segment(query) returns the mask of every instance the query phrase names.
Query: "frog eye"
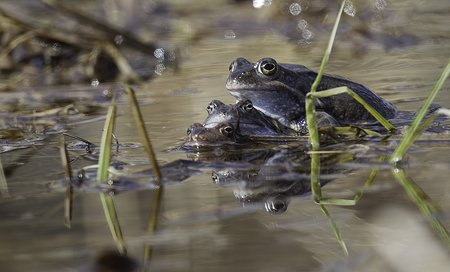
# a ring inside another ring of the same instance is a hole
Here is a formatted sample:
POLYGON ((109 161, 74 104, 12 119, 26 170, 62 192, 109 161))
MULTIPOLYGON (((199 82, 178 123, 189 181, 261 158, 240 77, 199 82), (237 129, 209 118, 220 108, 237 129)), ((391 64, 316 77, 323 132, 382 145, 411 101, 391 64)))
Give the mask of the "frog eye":
POLYGON ((210 103, 207 107, 206 109, 208 113, 209 114, 210 114, 214 111, 215 107, 216 106, 212 103, 210 103))
POLYGON ((211 177, 214 183, 219 184, 220 182, 220 178, 218 174, 214 172, 212 172, 211 177))
POLYGON ((228 137, 232 136, 232 135, 234 131, 233 127, 229 125, 227 125, 225 126, 220 128, 220 133, 225 136, 228 137))
POLYGON ((246 102, 243 106, 244 111, 249 112, 253 110, 253 105, 251 101, 246 101, 246 102))
POLYGON ((267 76, 269 76, 275 74, 277 71, 278 66, 275 60, 268 58, 269 59, 264 59, 259 62, 258 69, 259 72, 267 76))
POLYGON ((192 124, 189 128, 188 126, 187 132, 186 132, 188 136, 190 135, 198 129, 201 128, 203 128, 203 125, 199 123, 196 123, 192 124))
POLYGON ((225 105, 224 104, 224 103, 218 100, 212 100, 208 105, 206 109, 208 113, 209 114, 210 114, 216 110, 217 109, 225 105))
POLYGON ((267 199, 265 203, 265 207, 267 212, 276 214, 283 213, 287 210, 288 204, 288 203, 285 199, 278 197, 272 197, 268 199, 267 199))

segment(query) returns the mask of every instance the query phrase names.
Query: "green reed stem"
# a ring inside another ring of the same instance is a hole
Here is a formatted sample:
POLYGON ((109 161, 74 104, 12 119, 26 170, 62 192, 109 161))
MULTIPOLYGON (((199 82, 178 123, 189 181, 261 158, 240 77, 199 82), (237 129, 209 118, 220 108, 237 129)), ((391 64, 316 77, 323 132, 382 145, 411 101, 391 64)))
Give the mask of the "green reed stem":
MULTIPOLYGON (((105 122, 101 140, 99 160, 98 163, 97 182, 101 183, 105 181, 109 178, 109 168, 111 156, 112 140, 112 136, 114 128, 116 111, 115 98, 114 96, 108 110, 107 117, 105 122)), ((100 198, 107 222, 110 230, 119 252, 122 254, 126 254, 126 250, 124 241, 113 198, 109 195, 105 193, 100 193, 100 198)))
POLYGON ((311 172, 310 176, 311 180, 311 190, 313 198, 316 203, 320 203, 320 202, 322 198, 321 192, 320 177, 320 154, 318 153, 312 153, 310 154, 311 158, 311 172))
MULTIPOLYGON (((318 151, 320 147, 319 136, 316 117, 315 100, 314 95, 322 77, 324 72, 325 66, 328 62, 329 57, 331 53, 332 48, 344 6, 346 1, 344 0, 338 14, 326 49, 316 78, 311 87, 310 93, 306 96, 305 103, 307 124, 309 132, 309 135, 313 152, 318 151)), ((311 189, 314 201, 319 204, 322 211, 330 221, 338 242, 346 254, 348 255, 348 250, 335 223, 329 215, 328 211, 324 206, 320 204, 321 199, 320 170, 320 155, 317 153, 311 153, 311 189)))
POLYGON ((112 136, 114 128, 116 111, 115 98, 114 96, 110 104, 108 111, 103 130, 100 146, 100 152, 98 162, 97 178, 97 182, 101 183, 106 181, 109 177, 109 173, 108 170, 110 163, 111 158, 112 136))
MULTIPOLYGON (((317 127, 317 122, 315 116, 315 99, 313 96, 307 95, 305 103, 307 123, 308 128, 312 147, 312 150, 315 151, 320 148, 318 128, 317 127)), ((324 73, 325 67, 328 62, 329 58, 335 38, 337 30, 340 20, 346 1, 347 0, 343 0, 342 3, 330 36, 328 44, 326 49, 316 78, 311 87, 310 93, 314 94, 317 88, 324 73)))
POLYGON ((390 159, 390 163, 394 164, 402 160, 404 155, 405 155, 410 146, 414 141, 415 136, 418 129, 421 123, 427 112, 429 107, 441 89, 445 81, 448 77, 450 73, 450 59, 448 63, 443 71, 440 77, 435 84, 430 94, 424 102, 421 108, 416 117, 413 121, 410 127, 398 146, 393 153, 390 159))

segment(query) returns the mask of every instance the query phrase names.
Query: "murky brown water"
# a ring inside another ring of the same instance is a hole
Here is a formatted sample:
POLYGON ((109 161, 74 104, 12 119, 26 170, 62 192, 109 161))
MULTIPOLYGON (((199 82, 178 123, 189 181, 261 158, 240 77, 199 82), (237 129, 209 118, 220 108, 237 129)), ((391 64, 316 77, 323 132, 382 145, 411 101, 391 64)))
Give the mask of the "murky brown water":
MULTIPOLYGON (((367 271, 422 271, 423 265, 431 272, 449 266, 448 250, 440 242, 421 213, 387 169, 380 171, 373 186, 369 188, 355 207, 330 207, 330 212, 341 232, 350 252, 350 257, 346 258, 337 242, 329 222, 309 195, 292 198, 287 211, 277 215, 267 213, 262 206, 243 206, 235 197, 236 185, 218 186, 211 181, 211 173, 196 175, 182 182, 167 186, 164 192, 158 228, 152 240, 154 245, 150 271, 367 271)), ((311 22, 314 36, 309 47, 290 42, 276 31, 267 30, 271 26, 265 19, 271 8, 255 9, 249 3, 239 6, 216 2, 216 6, 203 7, 204 17, 200 6, 177 3, 175 7, 193 15, 182 19, 196 27, 200 24, 205 34, 199 41, 182 47, 183 59, 178 72, 168 70, 147 84, 135 87, 160 164, 186 158, 184 151, 166 151, 180 143, 189 125, 204 120, 206 105, 214 98, 228 103, 235 102, 224 88, 229 63, 239 55, 254 61, 268 55, 281 62, 300 63, 317 70, 329 33, 317 22, 311 22), (239 26, 216 23, 223 17, 235 15, 239 26), (236 39, 224 39, 229 30, 235 31, 236 39), (246 32, 245 20, 254 21, 249 26, 254 34, 246 32)), ((2 154, 1 161, 7 170, 8 195, 0 198, 0 266, 2 271, 74 271, 85 269, 99 251, 116 248, 103 213, 98 193, 75 193, 72 228, 68 230, 63 224, 63 208, 64 190, 61 185, 63 172, 57 147, 59 137, 50 137, 43 145, 2 154)), ((374 3, 388 5, 380 13, 389 15, 382 20, 374 15, 366 23, 374 29, 389 29, 389 33, 399 35, 406 30, 415 36, 418 44, 398 47, 387 51, 379 40, 361 41, 368 52, 355 56, 355 43, 346 31, 345 39, 338 35, 327 72, 341 75, 366 85, 404 110, 416 110, 428 93, 450 57, 450 5, 440 1, 423 2, 405 1, 395 4, 383 1, 370 1, 368 7, 374 9, 374 3)), ((432 139, 413 146, 405 171, 443 211, 442 222, 449 229, 450 188, 447 178, 450 174, 450 136, 443 135, 440 142, 432 139)), ((129 256, 142 261, 147 234, 147 225, 153 193, 150 189, 118 194, 115 199, 129 256)), ((389 154, 395 141, 385 144, 371 145, 366 154, 377 154, 364 163, 349 164, 350 174, 342 175, 322 189, 324 195, 350 197, 356 189, 362 187, 379 154, 389 154)), ((124 96, 119 99, 118 118, 115 133, 122 142, 140 142, 124 96)), ((98 143, 103 125, 102 120, 69 128, 70 133, 98 143)), ((145 161, 143 148, 123 150, 119 158, 140 164, 145 161)), ((446 84, 435 102, 450 108, 450 81, 446 84)), ((343 27, 347 26, 352 17, 344 16, 343 27)), ((323 20, 334 21, 333 13, 323 20)), ((298 20, 285 20, 295 24, 298 20)))

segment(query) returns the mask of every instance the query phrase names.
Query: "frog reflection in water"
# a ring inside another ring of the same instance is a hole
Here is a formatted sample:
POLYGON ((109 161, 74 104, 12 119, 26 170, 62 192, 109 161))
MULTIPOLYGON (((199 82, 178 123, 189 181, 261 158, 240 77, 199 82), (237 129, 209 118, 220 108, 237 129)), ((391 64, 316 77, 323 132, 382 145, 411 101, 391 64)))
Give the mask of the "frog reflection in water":
MULTIPOLYGON (((305 127, 305 96, 309 92, 316 77, 317 73, 301 65, 289 64, 280 64, 271 58, 264 58, 255 63, 250 62, 244 58, 236 58, 229 67, 230 73, 226 83, 226 89, 239 100, 250 99, 255 107, 267 115, 278 120, 284 125, 301 132, 305 127)), ((345 125, 358 123, 373 122, 373 118, 364 107, 348 94, 340 94, 324 98, 316 99, 316 108, 318 112, 323 112, 335 118, 340 124, 345 125)), ((346 86, 357 94, 381 114, 384 118, 393 118, 397 109, 390 103, 375 94, 366 87, 362 85, 340 77, 328 75, 324 75, 317 89, 319 91, 338 87, 346 86)))
MULTIPOLYGON (((232 186, 235 197, 244 205, 262 203, 267 211, 273 213, 281 213, 286 211, 291 198, 301 196, 310 192, 311 188, 311 181, 309 175, 311 171, 310 164, 311 166, 310 156, 302 146, 278 150, 270 156, 266 156, 262 162, 254 163, 255 167, 251 169, 239 170, 228 168, 214 170, 212 173, 212 179, 215 184, 220 185, 232 186)), ((340 176, 345 177, 350 170, 346 167, 340 167, 340 163, 352 161, 356 158, 351 152, 344 152, 340 154, 333 153, 325 154, 321 157, 321 169, 322 167, 320 182, 322 186, 332 181, 340 176)))

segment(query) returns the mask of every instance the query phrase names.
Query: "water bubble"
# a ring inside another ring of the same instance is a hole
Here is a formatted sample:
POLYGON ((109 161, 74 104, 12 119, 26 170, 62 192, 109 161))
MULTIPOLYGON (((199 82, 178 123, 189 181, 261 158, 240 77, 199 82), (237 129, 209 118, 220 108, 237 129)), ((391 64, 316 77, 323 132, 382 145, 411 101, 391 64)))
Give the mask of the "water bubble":
POLYGON ((99 80, 97 79, 93 79, 91 82, 91 86, 95 87, 99 86, 99 80))
POLYGON ((102 91, 102 95, 106 98, 112 98, 113 94, 113 91, 109 89, 105 89, 102 91))
POLYGON ((156 50, 155 48, 154 55, 155 57, 159 59, 164 59, 164 49, 162 48, 157 48, 156 50))
POLYGON ((375 6, 377 10, 381 11, 385 9, 387 6, 387 2, 384 0, 376 0, 375 2, 375 6))
POLYGON ((121 45, 123 43, 124 39, 122 35, 116 35, 114 38, 114 43, 117 45, 121 45))
POLYGON ((176 60, 177 56, 175 51, 171 50, 167 52, 165 58, 166 59, 168 60, 166 61, 172 62, 176 60))
POLYGON ((302 8, 300 4, 295 2, 293 3, 289 6, 289 11, 292 15, 296 16, 300 14, 302 10, 302 8))
POLYGON ((166 68, 164 64, 162 63, 158 63, 157 65, 156 63, 155 70, 155 74, 159 75, 163 75, 162 74, 166 68))
POLYGON ((256 8, 268 7, 269 6, 272 4, 272 0, 253 0, 253 7, 256 8))
POLYGON ((314 34, 313 36, 313 32, 307 29, 304 29, 302 32, 302 36, 305 40, 309 40, 313 38, 314 34))
POLYGON ((234 31, 232 30, 226 30, 224 36, 225 39, 235 39, 236 37, 236 35, 234 31))
POLYGON ((311 41, 306 39, 301 39, 298 41, 298 45, 302 47, 308 47, 311 43, 311 41))
POLYGON ((354 17, 356 13, 356 10, 352 2, 348 0, 346 0, 344 8, 344 12, 348 15, 354 17))
POLYGON ((304 19, 302 19, 298 21, 297 26, 300 30, 304 30, 306 29, 308 24, 306 20, 304 19))
POLYGON ((307 10, 309 7, 309 1, 307 0, 300 0, 299 2, 302 9, 303 10, 307 10))

